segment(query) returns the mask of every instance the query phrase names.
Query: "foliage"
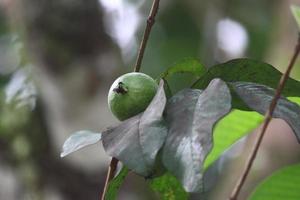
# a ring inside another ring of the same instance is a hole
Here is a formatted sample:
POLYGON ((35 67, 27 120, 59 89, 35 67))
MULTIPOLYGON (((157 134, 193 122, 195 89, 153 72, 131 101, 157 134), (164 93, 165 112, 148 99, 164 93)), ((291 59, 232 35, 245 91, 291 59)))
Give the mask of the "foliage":
POLYGON ((169 173, 167 173, 163 175, 163 176, 149 180, 149 184, 152 189, 159 194, 162 200, 180 200, 187 199, 189 195, 188 194, 182 187, 180 182, 172 175, 169 173))
MULTIPOLYGON (((179 196, 186 200, 189 192, 204 192, 207 179, 203 179, 205 171, 217 161, 230 146, 257 126, 262 121, 262 116, 252 111, 263 114, 267 111, 275 91, 270 86, 276 86, 278 81, 274 77, 280 78, 281 73, 268 64, 248 59, 240 59, 214 66, 204 73, 202 65, 196 64, 196 60, 190 60, 185 60, 167 70, 161 77, 165 78, 179 72, 192 71, 199 75, 201 70, 202 77, 192 86, 198 88, 206 88, 205 90, 193 89, 184 89, 175 94, 167 102, 164 90, 164 81, 161 81, 158 91, 149 106, 144 112, 122 122, 121 124, 103 131, 102 137, 104 147, 108 154, 116 158, 132 171, 145 177, 151 179, 167 170, 167 174, 149 181, 152 188, 161 194, 162 199, 175 199, 179 196), (244 110, 252 110, 248 112, 236 109, 224 117, 231 110, 231 101, 235 106, 238 101, 243 103, 244 110), (245 116, 250 117, 251 121, 243 122, 245 116), (188 63, 195 65, 190 68, 185 68, 188 63), (221 77, 223 81, 215 77, 221 77), (223 117, 221 121, 217 123, 223 117)), ((299 123, 300 107, 296 104, 281 96, 273 117, 284 119, 292 128, 299 139, 300 127, 299 123)), ((86 138, 78 137, 78 133, 67 140, 65 145, 71 147, 65 151, 72 152, 90 143, 97 142, 100 138, 89 140, 94 134, 85 134, 86 138)), ((289 78, 285 94, 292 96, 300 96, 298 89, 300 82, 289 78)), ((113 180, 111 184, 119 186, 122 179, 118 178, 113 180)), ((110 199, 116 196, 110 194, 110 199)))
POLYGON ((192 58, 187 58, 183 60, 170 67, 164 72, 161 74, 159 78, 165 79, 168 77, 173 75, 177 73, 190 73, 195 76, 198 77, 202 76, 205 72, 206 70, 204 66, 199 62, 199 60, 192 58))
POLYGON ((123 166, 120 172, 114 178, 109 184, 107 190, 106 194, 105 199, 109 200, 112 199, 116 199, 118 192, 118 191, 120 187, 124 181, 129 171, 127 167, 123 166))
POLYGON ((79 131, 75 133, 65 141, 61 155, 61 157, 63 157, 80 149, 84 147, 89 145, 94 144, 101 140, 101 133, 96 133, 84 130, 83 131, 79 131))
POLYGON ((257 187, 250 197, 249 200, 283 200, 281 199, 290 200, 296 200, 300 199, 300 178, 299 180, 300 174, 300 165, 299 164, 286 167, 280 170, 279 170, 267 178, 259 185, 257 187))
MULTIPOLYGON (((227 82, 250 82, 264 85, 268 86, 272 88, 276 88, 281 77, 281 73, 275 68, 269 64, 251 59, 243 59, 237 59, 229 61, 225 63, 220 64, 210 67, 206 74, 199 79, 192 87, 201 89, 206 87, 212 79, 217 77, 227 82)), ((284 90, 283 95, 288 97, 293 96, 300 96, 300 82, 293 79, 289 78, 287 82, 284 90)), ((233 107, 238 109, 245 110, 250 110, 239 98, 233 98, 233 107)))
MULTIPOLYGON (((111 200, 115 199, 117 191, 130 170, 148 179, 151 188, 160 194, 161 198, 170 200, 187 199, 190 193, 204 193, 210 189, 210 185, 217 177, 216 167, 222 164, 222 159, 228 162, 228 155, 232 153, 232 149, 242 142, 244 137, 262 121, 262 115, 268 111, 280 78, 282 73, 269 64, 259 61, 244 58, 233 60, 213 66, 207 69, 197 60, 190 58, 182 61, 169 68, 158 77, 160 85, 155 96, 145 111, 124 121, 118 125, 105 130, 102 135, 104 150, 111 156, 116 158, 126 166, 110 183, 106 199, 111 200), (199 79, 189 88, 184 89, 173 95, 169 86, 165 80, 176 74, 189 73, 199 79), (247 122, 243 121, 246 115, 251 120, 247 122)), ((300 143, 300 106, 285 97, 300 97, 300 82, 289 77, 276 108, 273 117, 285 120, 291 127, 300 143)), ((274 192, 265 188, 278 188, 282 186, 279 180, 294 178, 297 173, 292 167, 288 169, 277 173, 260 186, 253 195, 251 199, 259 199, 267 192, 274 196, 274 192)), ((78 133, 66 141, 63 154, 70 153, 82 147, 100 141, 100 135, 95 139, 88 140, 92 137, 89 133, 78 138, 78 133)), ((299 23, 299 8, 293 6, 292 10, 297 21, 299 23)), ((290 189, 297 191, 294 187, 290 189)))
POLYGON ((207 154, 212 149, 212 130, 215 123, 230 111, 230 103, 231 99, 229 90, 224 82, 219 79, 214 79, 207 88, 207 89, 203 91, 192 89, 187 89, 180 92, 173 96, 168 103, 166 110, 166 120, 169 125, 169 130, 165 145, 163 149, 163 162, 165 167, 179 179, 186 191, 191 192, 198 192, 202 190, 203 163, 207 154))

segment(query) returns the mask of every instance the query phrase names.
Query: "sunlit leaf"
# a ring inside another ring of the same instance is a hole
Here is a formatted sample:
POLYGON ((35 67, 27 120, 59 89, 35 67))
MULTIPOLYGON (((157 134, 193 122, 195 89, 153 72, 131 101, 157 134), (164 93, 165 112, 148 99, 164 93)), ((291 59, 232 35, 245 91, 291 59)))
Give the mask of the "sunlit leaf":
POLYGON ((206 69, 205 68, 199 61, 199 60, 191 58, 188 58, 183 60, 168 68, 165 72, 160 75, 160 78, 165 78, 172 75, 172 74, 179 73, 190 73, 198 77, 205 73, 206 69))
POLYGON ((292 5, 291 8, 292 13, 297 23, 299 28, 300 28, 300 7, 298 6, 292 5))
POLYGON ((166 143, 163 149, 163 163, 168 170, 178 178, 187 192, 198 192, 202 189, 202 179, 203 163, 206 156, 212 147, 212 135, 213 127, 217 121, 230 111, 231 105, 231 99, 229 90, 226 84, 221 79, 214 79, 204 91, 193 89, 186 89, 173 96, 168 103, 166 109, 166 119, 169 125, 169 131, 166 143))
POLYGON ((204 165, 206 169, 209 166, 227 149, 238 140, 252 131, 263 121, 263 116, 256 112, 251 112, 238 110, 234 110, 231 112, 218 122, 214 130, 213 137, 214 144, 211 152, 210 152, 205 160, 205 164, 204 165))
POLYGON ((78 150, 82 148, 96 143, 101 140, 101 133, 95 133, 90 131, 84 130, 83 130, 75 133, 68 138, 63 145, 63 149, 61 155, 59 156, 63 157, 78 150))
POLYGON ((299 164, 291 166, 287 167, 286 167, 280 170, 279 170, 272 175, 265 179, 256 189, 252 194, 249 199, 250 200, 299 200, 300 198, 300 164, 299 164))
POLYGON ((129 171, 124 165, 118 175, 109 182, 107 190, 105 196, 105 200, 115 200, 117 196, 118 192, 118 191, 120 187, 124 181, 129 171))
MULTIPOLYGON (((250 59, 242 58, 244 59, 236 59, 222 64, 216 65, 210 68, 207 73, 198 80, 192 87, 195 88, 202 89, 206 87, 213 78, 220 78, 227 82, 234 82, 239 81, 248 82, 252 82, 265 85, 274 88, 276 88, 280 79, 282 74, 277 69, 270 65, 261 61, 257 61, 250 59)), ((289 77, 282 95, 290 97, 293 96, 300 96, 300 82, 293 79, 289 77)), ((239 99, 233 97, 233 107, 238 109, 249 110, 248 108, 240 104, 239 99)))
MULTIPOLYGON (((274 89, 259 84, 246 82, 233 82, 231 84, 237 93, 244 101, 249 107, 258 112, 262 114, 266 113, 273 98, 275 93, 274 89)), ((294 132, 299 142, 300 142, 300 108, 297 104, 292 102, 285 98, 286 97, 281 96, 278 102, 275 110, 273 114, 273 118, 279 118, 284 120, 290 125, 294 132)))
POLYGON ((143 176, 147 177, 152 175, 156 156, 164 141, 167 134, 167 130, 162 118, 162 114, 166 103, 166 99, 163 87, 163 83, 162 81, 155 96, 145 112, 128 119, 123 122, 118 126, 110 128, 103 133, 103 144, 104 148, 109 155, 118 159, 127 167, 133 171, 143 176))
MULTIPOLYGON (((251 112, 238 110, 234 110, 231 112, 218 122, 214 130, 213 137, 214 145, 212 151, 210 152, 205 160, 205 169, 208 167, 221 156, 223 156, 223 153, 229 149, 235 142, 239 141, 242 137, 246 135, 258 127, 259 124, 263 122, 263 115, 256 112, 251 112)), ((289 100, 295 102, 300 106, 300 98, 296 97, 290 97, 289 100)))

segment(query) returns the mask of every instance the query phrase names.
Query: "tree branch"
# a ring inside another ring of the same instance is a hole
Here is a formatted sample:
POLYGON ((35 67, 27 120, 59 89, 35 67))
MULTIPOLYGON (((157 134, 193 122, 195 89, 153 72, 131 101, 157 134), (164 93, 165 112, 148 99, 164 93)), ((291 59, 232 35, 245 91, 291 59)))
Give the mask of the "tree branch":
POLYGON ((289 77, 289 75, 295 63, 300 51, 300 32, 298 36, 298 41, 295 49, 294 54, 287 68, 285 73, 282 76, 279 83, 277 88, 276 93, 269 107, 269 110, 266 112, 264 121, 253 147, 249 156, 246 162, 245 168, 244 169, 240 177, 235 186, 229 199, 230 200, 237 200, 237 199, 242 187, 243 186, 250 171, 257 154, 258 151, 268 126, 272 118, 273 113, 276 107, 278 101, 281 95, 283 89, 289 77))
MULTIPOLYGON (((143 57, 147 43, 148 40, 151 32, 152 26, 154 25, 155 21, 155 17, 158 11, 159 5, 160 0, 153 0, 153 2, 148 19, 147 20, 147 24, 144 33, 143 38, 141 42, 137 58, 136 63, 134 68, 134 72, 139 72, 141 67, 141 62, 142 64, 143 57)), ((105 183, 103 191, 101 198, 101 200, 105 200, 105 197, 107 190, 109 182, 113 179, 115 172, 117 168, 118 161, 117 159, 113 157, 110 163, 110 165, 108 169, 105 183)))
POLYGON ((147 20, 147 24, 145 29, 142 41, 140 45, 140 46, 136 62, 134 70, 134 72, 139 72, 141 67, 141 65, 143 58, 144 54, 148 39, 149 39, 150 34, 153 24, 154 26, 155 21, 155 17, 158 11, 159 5, 160 0, 153 0, 152 9, 151 7, 150 13, 147 20))

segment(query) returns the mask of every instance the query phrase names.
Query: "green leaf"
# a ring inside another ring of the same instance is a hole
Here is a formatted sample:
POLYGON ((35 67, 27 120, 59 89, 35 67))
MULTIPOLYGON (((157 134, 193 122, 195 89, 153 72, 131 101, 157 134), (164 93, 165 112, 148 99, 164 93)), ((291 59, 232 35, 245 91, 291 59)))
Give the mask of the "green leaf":
POLYGON ((166 173, 166 174, 160 177, 149 180, 149 184, 152 189, 160 195, 160 199, 163 200, 187 200, 189 195, 187 194, 189 193, 185 192, 181 185, 181 183, 173 176, 169 173, 166 173))
MULTIPOLYGON (((261 114, 265 114, 267 111, 275 94, 275 90, 269 87, 260 84, 245 82, 233 82, 231 84, 237 93, 251 109, 255 110, 261 114)), ((300 142, 300 108, 297 104, 292 102, 285 98, 282 95, 279 99, 275 111, 274 109, 273 117, 283 119, 287 123, 288 123, 293 130, 299 142, 300 142)))
POLYGON ((298 6, 292 5, 291 8, 292 13, 297 23, 299 28, 300 28, 300 7, 298 6))
POLYGON ((152 176, 154 172, 155 162, 157 154, 164 142, 167 134, 167 130, 166 126, 163 122, 162 116, 166 103, 166 99, 163 86, 164 85, 162 80, 155 96, 146 110, 142 113, 124 121, 120 125, 110 128, 102 133, 103 146, 108 155, 116 158, 122 162, 123 164, 134 172, 145 177, 152 176))
POLYGON ((241 138, 249 133, 259 125, 263 120, 263 116, 258 113, 238 110, 233 110, 231 112, 218 122, 214 130, 213 137, 214 144, 212 150, 208 155, 205 161, 204 166, 206 170, 213 162, 219 158, 222 153, 226 150, 234 143, 241 138))
POLYGON ((248 136, 244 136, 232 145, 227 149, 219 156, 217 160, 216 160, 207 167, 206 168, 204 174, 203 180, 204 184, 204 195, 210 192, 215 186, 220 179, 220 178, 225 176, 228 174, 228 170, 225 169, 232 163, 232 162, 235 158, 237 153, 242 151, 244 147, 245 141, 247 137, 248 136))
POLYGON ((225 82, 219 79, 214 79, 204 91, 193 89, 185 89, 178 93, 169 100, 166 109, 166 120, 169 125, 169 131, 163 150, 163 164, 168 170, 178 178, 187 192, 199 192, 203 189, 202 185, 203 169, 203 163, 206 156, 212 147, 212 133, 213 127, 216 122, 230 111, 231 107, 231 98, 229 90, 225 82))
MULTIPOLYGON (((221 157, 227 156, 229 154, 224 151, 229 151, 233 147, 232 145, 236 146, 238 145, 233 143, 235 143, 252 131, 260 124, 263 122, 263 116, 255 111, 251 112, 239 110, 234 109, 232 112, 227 115, 221 120, 219 121, 214 130, 213 137, 214 145, 212 151, 208 155, 205 161, 204 165, 206 170, 210 168, 210 166, 215 165, 216 160, 217 160, 221 157)), ((289 100, 294 102, 300 105, 300 97, 290 97, 289 100)))
POLYGON ((78 150, 82 148, 96 143, 101 140, 101 133, 95 133, 90 131, 84 130, 83 131, 79 131, 75 133, 68 138, 63 145, 63 149, 61 155, 59 156, 63 157, 78 150))
POLYGON ((299 164, 291 166, 287 167, 286 167, 274 173, 263 181, 256 189, 252 194, 249 199, 250 200, 299 200, 300 198, 300 164, 299 164))
POLYGON ((173 74, 178 73, 190 73, 194 75, 199 77, 204 74, 206 70, 204 66, 199 62, 199 60, 191 58, 188 58, 183 60, 168 68, 165 72, 160 75, 161 76, 159 77, 164 79, 173 74))
POLYGON ((117 196, 118 192, 118 191, 120 187, 124 181, 129 171, 124 165, 118 175, 109 182, 105 197, 105 200, 115 200, 117 196))
MULTIPOLYGON (((212 67, 191 87, 195 88, 202 89, 206 87, 213 78, 220 78, 227 82, 234 82, 239 81, 248 82, 252 82, 265 85, 273 88, 277 88, 278 83, 281 77, 282 73, 272 66, 266 63, 245 58, 243 59, 236 59, 222 64, 216 65, 212 67)), ((293 79, 289 78, 283 91, 283 95, 289 97, 293 97, 300 96, 300 82, 293 79)), ((243 106, 238 98, 234 98, 233 94, 233 107, 238 109, 249 110, 247 107, 243 106)))

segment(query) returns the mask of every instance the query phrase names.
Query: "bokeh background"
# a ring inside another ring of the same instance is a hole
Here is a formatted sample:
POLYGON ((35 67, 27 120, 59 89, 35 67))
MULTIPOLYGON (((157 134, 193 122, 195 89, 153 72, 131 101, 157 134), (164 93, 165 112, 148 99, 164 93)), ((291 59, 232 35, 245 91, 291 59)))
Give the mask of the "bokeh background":
MULTIPOLYGON (((98 132, 118 122, 107 109, 107 93, 113 80, 123 73, 132 71, 145 23, 152 1, 137 0, 0 0, 0 200, 88 200, 99 199, 104 183, 106 170, 110 160, 99 143, 62 159, 59 155, 64 140, 74 131, 84 129, 98 132)), ((141 71, 155 77, 174 63, 188 57, 197 57, 206 67, 238 57, 246 57, 266 61, 282 71, 287 65, 297 40, 297 26, 290 12, 290 4, 300 5, 300 0, 295 0, 162 0, 158 16, 147 47, 141 71)), ((282 120, 274 120, 268 132, 250 177, 242 193, 241 199, 246 199, 257 183, 277 168, 300 161, 300 149, 289 127, 282 120)), ((245 148, 239 151, 243 153, 226 167, 226 171, 214 190, 209 195, 211 199, 226 199, 243 165, 244 155, 256 132, 247 139, 245 148)), ((152 192, 143 178, 130 174, 120 191, 119 200, 147 200, 158 199, 157 195, 152 192)), ((191 83, 190 76, 174 76, 169 82, 174 92, 191 83)), ((300 80, 300 60, 292 73, 293 78, 300 80)))

